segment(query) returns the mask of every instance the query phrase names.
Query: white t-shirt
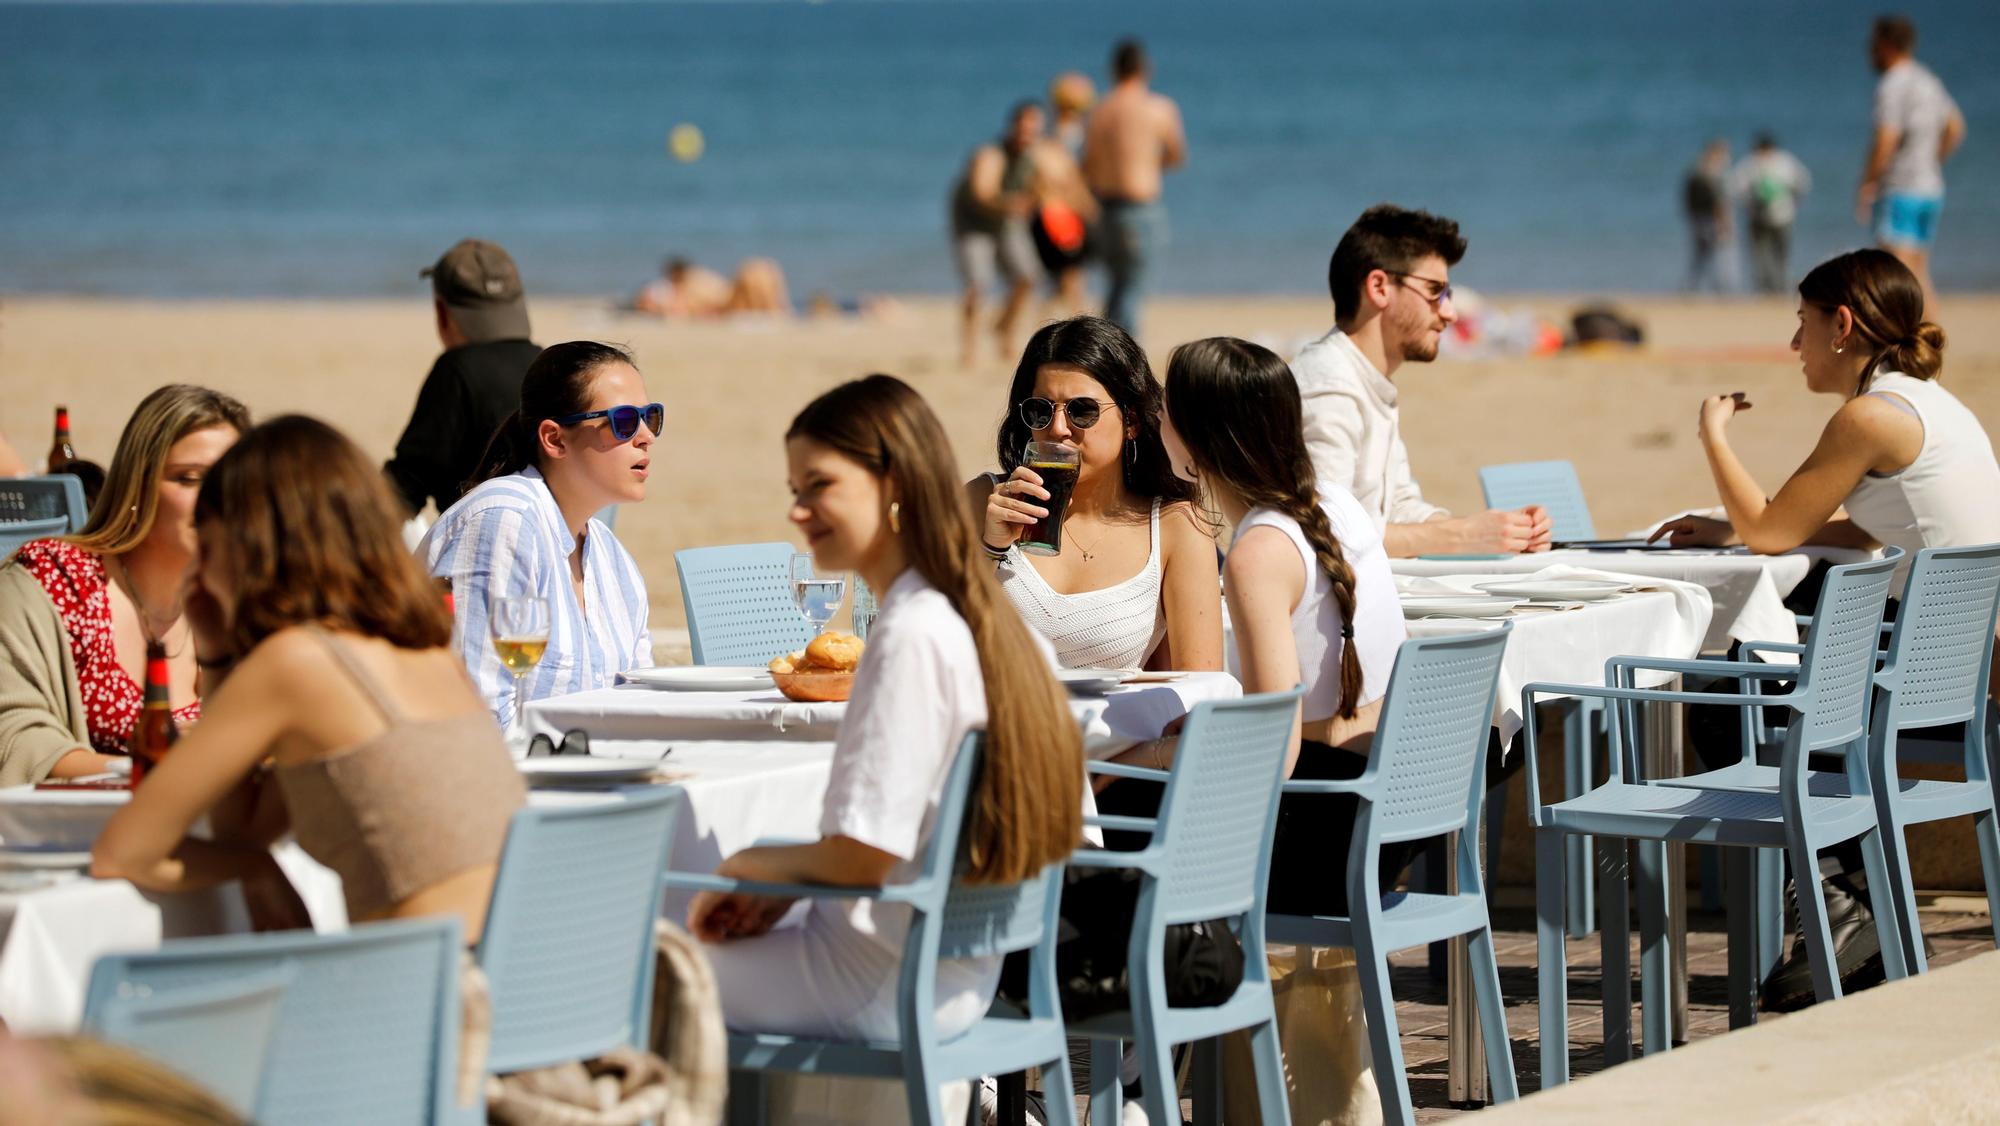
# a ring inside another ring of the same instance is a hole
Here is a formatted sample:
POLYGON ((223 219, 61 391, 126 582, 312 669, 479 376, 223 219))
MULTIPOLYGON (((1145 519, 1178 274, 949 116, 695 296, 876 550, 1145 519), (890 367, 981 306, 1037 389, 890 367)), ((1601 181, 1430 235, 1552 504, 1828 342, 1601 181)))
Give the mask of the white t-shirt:
POLYGON ((1811 175, 1793 155, 1783 149, 1773 149, 1767 152, 1754 152, 1737 165, 1732 174, 1731 193, 1744 202, 1754 223, 1772 227, 1789 227, 1796 219, 1799 199, 1810 191, 1811 175))
POLYGON ((1340 484, 1380 528, 1390 523, 1420 523, 1448 512, 1426 501, 1411 474, 1407 452, 1400 435, 1397 389, 1344 333, 1337 328, 1300 351, 1290 364, 1301 395, 1306 441, 1317 479, 1340 484))
MULTIPOLYGON (((1380 529, 1344 487, 1324 480, 1318 484, 1320 499, 1344 558, 1355 576, 1354 638, 1364 680, 1359 707, 1378 699, 1385 693, 1394 662, 1407 631, 1380 529)), ((1257 508, 1248 514, 1234 533, 1237 542, 1252 528, 1271 526, 1285 533, 1298 550, 1310 581, 1290 616, 1304 691, 1301 716, 1307 723, 1330 718, 1338 711, 1343 653, 1342 616, 1337 602, 1331 595, 1332 583, 1296 520, 1272 508, 1257 508)))
MULTIPOLYGON (((820 824, 823 836, 844 835, 901 858, 888 879, 892 883, 911 880, 931 835, 946 775, 967 732, 985 726, 987 715, 980 659, 969 627, 944 596, 911 567, 884 593, 838 734, 820 824)), ((897 979, 910 917, 908 906, 862 900, 814 901, 808 925, 816 930, 829 963, 820 989, 828 1007, 893 1017, 897 979)), ((937 976, 937 1018, 943 1030, 966 1028, 987 1010, 998 982, 999 958, 940 961, 937 976)))
POLYGON ((1898 130, 1901 138, 1880 183, 1882 194, 1942 195, 1944 183, 1938 151, 1941 135, 1958 107, 1934 73, 1914 59, 1904 59, 1884 72, 1877 83, 1874 106, 1874 124, 1898 130))

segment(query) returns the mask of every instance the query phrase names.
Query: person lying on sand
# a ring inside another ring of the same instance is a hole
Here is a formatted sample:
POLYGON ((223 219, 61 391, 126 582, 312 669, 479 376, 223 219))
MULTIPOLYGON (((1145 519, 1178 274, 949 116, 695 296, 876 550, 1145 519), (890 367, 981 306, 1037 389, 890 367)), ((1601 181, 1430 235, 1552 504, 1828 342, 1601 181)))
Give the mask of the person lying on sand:
POLYGON ((661 276, 644 286, 632 301, 633 310, 670 319, 720 317, 738 313, 792 313, 783 270, 772 258, 750 257, 739 264, 733 280, 676 255, 664 263, 661 276))

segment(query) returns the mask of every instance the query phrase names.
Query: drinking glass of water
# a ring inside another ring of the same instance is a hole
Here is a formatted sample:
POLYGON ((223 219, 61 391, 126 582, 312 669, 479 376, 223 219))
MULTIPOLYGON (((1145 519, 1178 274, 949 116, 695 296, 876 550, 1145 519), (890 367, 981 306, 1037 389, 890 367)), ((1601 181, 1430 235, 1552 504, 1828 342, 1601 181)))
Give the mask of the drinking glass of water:
POLYGON ((509 739, 525 738, 524 706, 526 702, 525 676, 542 658, 547 646, 551 625, 550 601, 543 596, 499 597, 492 602, 489 615, 489 627, 497 654, 514 679, 514 703, 513 716, 507 732, 509 739))
POLYGON ((803 614, 814 625, 816 632, 823 632, 844 599, 847 579, 842 574, 826 575, 815 569, 813 556, 809 553, 797 553, 792 556, 790 571, 794 596, 803 614))

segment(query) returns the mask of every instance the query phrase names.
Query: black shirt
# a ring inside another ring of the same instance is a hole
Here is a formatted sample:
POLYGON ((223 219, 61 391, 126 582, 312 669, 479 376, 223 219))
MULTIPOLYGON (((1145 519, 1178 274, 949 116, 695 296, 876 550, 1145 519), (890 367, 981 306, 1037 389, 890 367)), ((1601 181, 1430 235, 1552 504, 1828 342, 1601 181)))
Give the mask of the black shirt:
POLYGON ((523 374, 541 349, 529 340, 513 339, 464 345, 446 350, 437 358, 421 389, 411 416, 385 471, 414 513, 432 499, 441 513, 465 493, 467 480, 480 468, 479 461, 498 425, 519 408, 523 374))

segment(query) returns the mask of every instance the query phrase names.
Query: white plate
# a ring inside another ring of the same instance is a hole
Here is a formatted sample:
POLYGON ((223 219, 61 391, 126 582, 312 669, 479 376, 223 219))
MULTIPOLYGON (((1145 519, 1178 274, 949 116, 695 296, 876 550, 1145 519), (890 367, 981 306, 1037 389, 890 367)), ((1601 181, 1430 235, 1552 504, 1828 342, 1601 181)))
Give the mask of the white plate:
POLYGON ((1614 598, 1631 589, 1631 583, 1608 580, 1574 578, 1542 580, 1497 580, 1473 584, 1476 589, 1490 594, 1534 601, 1596 601, 1614 598))
POLYGON ((1121 684, 1137 684, 1170 683, 1184 679, 1188 674, 1184 671, 1130 669, 1132 670, 1121 670, 1121 684))
POLYGON ((1470 596, 1417 595, 1402 597, 1401 602, 1405 618, 1443 617, 1481 619, 1504 617, 1523 603, 1520 599, 1470 596))
POLYGON ((1128 674, 1137 670, 1081 668, 1056 670, 1056 678, 1071 693, 1099 694, 1108 692, 1118 687, 1128 674))
POLYGON ((44 850, 28 848, 0 848, 0 869, 66 869, 79 870, 89 868, 91 861, 91 852, 87 850, 44 850))
POLYGON ((642 759, 604 758, 574 755, 521 759, 516 765, 529 782, 544 781, 558 784, 569 783, 607 783, 644 781, 659 768, 660 763, 642 759))
POLYGON ((767 668, 753 666, 680 666, 633 670, 621 674, 626 681, 654 688, 681 691, 751 691, 774 688, 774 683, 767 668))

